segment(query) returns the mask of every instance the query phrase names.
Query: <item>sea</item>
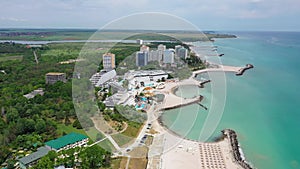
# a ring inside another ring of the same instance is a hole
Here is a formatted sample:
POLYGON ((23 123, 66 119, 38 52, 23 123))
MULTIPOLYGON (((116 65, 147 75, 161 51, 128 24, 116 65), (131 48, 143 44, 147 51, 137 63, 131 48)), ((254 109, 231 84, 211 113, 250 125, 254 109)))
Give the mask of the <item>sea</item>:
MULTIPOLYGON (((300 106, 300 74, 300 32, 269 32, 228 32, 237 35, 237 38, 227 39, 215 39, 212 45, 217 52, 225 55, 219 58, 224 65, 243 66, 249 63, 254 65, 254 69, 247 70, 243 76, 237 76, 233 73, 225 73, 226 83, 224 87, 226 91, 226 96, 224 110, 220 121, 216 120, 216 128, 211 136, 207 141, 212 141, 221 135, 221 130, 228 128, 235 130, 238 135, 238 139, 246 160, 250 162, 254 168, 263 169, 300 169, 300 106)), ((171 130, 181 135, 186 138, 194 140, 199 140, 202 128, 210 112, 197 104, 191 105, 163 112, 162 117, 163 123, 171 130)), ((193 86, 183 86, 176 90, 176 94, 182 97, 189 98, 199 95, 203 95, 204 99, 201 104, 211 109, 212 92, 210 84, 206 84, 204 88, 200 88, 193 86)), ((209 75, 202 74, 197 78, 208 79, 209 75)))

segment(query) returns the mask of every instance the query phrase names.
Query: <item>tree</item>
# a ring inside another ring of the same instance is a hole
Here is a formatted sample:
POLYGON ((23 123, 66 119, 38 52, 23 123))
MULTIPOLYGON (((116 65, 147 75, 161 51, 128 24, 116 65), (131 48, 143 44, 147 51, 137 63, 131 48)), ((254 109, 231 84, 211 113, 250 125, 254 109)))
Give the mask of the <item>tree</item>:
POLYGON ((46 124, 44 120, 42 119, 38 119, 35 125, 35 129, 37 133, 41 133, 45 132, 46 128, 46 124))
POLYGON ((48 156, 45 156, 39 160, 37 164, 32 168, 36 169, 53 169, 54 167, 54 162, 52 162, 48 156))
POLYGON ((22 118, 23 119, 19 119, 16 125, 16 129, 18 134, 24 134, 32 132, 35 130, 35 124, 34 120, 30 119, 22 118))
POLYGON ((3 131, 4 128, 6 128, 6 124, 4 120, 1 118, 0 119, 0 131, 3 131))
POLYGON ((77 128, 78 129, 82 129, 82 127, 78 119, 76 119, 73 123, 73 127, 77 128))
POLYGON ((57 156, 58 156, 56 152, 52 150, 53 151, 49 151, 47 155, 52 162, 53 160, 54 162, 55 158, 57 158, 57 156))
POLYGON ((65 119, 65 125, 70 125, 71 123, 71 122, 68 116, 66 116, 65 119))
POLYGON ((10 108, 7 113, 6 116, 7 121, 8 123, 15 122, 19 119, 19 114, 17 109, 15 108, 10 108))
POLYGON ((100 147, 96 145, 96 146, 89 147, 87 148, 79 154, 80 157, 82 161, 82 168, 91 169, 97 169, 103 166, 105 167, 110 165, 107 159, 108 158, 110 157, 110 153, 106 151, 100 147))
POLYGON ((0 149, 1 149, 0 154, 0 163, 3 163, 9 154, 10 152, 8 147, 6 146, 2 146, 1 144, 0 149))
POLYGON ((104 111, 106 107, 104 103, 102 102, 98 102, 98 106, 100 110, 100 111, 104 111))
POLYGON ((12 160, 8 160, 7 165, 7 169, 14 169, 15 168, 14 165, 14 161, 12 160))

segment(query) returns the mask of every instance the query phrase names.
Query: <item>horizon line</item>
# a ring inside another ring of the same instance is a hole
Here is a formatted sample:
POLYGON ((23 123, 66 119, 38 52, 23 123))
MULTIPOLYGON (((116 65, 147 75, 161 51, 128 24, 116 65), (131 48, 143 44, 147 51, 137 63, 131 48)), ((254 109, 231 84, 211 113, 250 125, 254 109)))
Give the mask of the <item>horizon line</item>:
MULTIPOLYGON (((162 30, 156 29, 158 30, 137 29, 103 29, 89 28, 71 27, 56 28, 56 27, 43 28, 35 27, 26 28, 12 27, 5 27, 1 28, 0 26, 0 31, 2 31, 9 30, 7 31, 14 30, 77 30, 75 31, 81 30, 96 31, 94 32, 102 30, 103 31, 148 31, 152 32, 159 31, 172 31, 191 32, 199 32, 196 30, 178 30, 174 29, 168 30, 162 30)), ((227 29, 222 30, 218 29, 206 29, 208 30, 198 31, 201 32, 207 33, 220 32, 300 32, 300 30, 270 30, 256 29, 250 30, 252 29, 244 30, 231 30, 227 29)))

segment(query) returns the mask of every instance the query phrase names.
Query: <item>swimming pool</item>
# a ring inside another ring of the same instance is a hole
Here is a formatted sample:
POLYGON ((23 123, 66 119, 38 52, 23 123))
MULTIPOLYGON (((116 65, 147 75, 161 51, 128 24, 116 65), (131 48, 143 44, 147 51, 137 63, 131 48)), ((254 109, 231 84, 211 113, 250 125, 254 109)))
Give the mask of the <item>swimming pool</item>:
POLYGON ((145 104, 141 104, 139 107, 138 103, 135 107, 137 109, 143 109, 145 106, 145 104))

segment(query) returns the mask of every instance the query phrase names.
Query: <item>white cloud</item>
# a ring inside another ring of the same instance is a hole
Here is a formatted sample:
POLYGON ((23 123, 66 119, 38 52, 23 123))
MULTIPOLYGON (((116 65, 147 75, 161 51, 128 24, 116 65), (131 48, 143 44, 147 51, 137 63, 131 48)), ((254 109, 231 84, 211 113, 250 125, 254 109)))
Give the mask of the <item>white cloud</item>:
POLYGON ((213 23, 221 23, 233 24, 231 22, 236 19, 245 19, 245 21, 275 19, 283 16, 297 18, 300 14, 299 8, 300 4, 299 0, 220 0, 211 0, 207 1, 203 0, 175 0, 171 1, 167 0, 140 0, 136 1, 132 0, 50 0, 42 0, 38 1, 34 0, 12 0, 8 1, 0 1, 1 11, 0 10, 1 21, 6 21, 1 23, 0 27, 9 27, 11 23, 20 22, 19 26, 31 27, 99 27, 114 19, 134 13, 139 12, 164 12, 180 16, 192 21, 196 24, 207 25, 213 23), (25 18, 29 20, 24 24, 25 18))
POLYGON ((19 22, 24 22, 28 20, 20 18, 8 17, 0 17, 0 20, 4 21, 8 21, 19 22))

